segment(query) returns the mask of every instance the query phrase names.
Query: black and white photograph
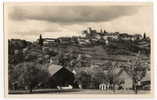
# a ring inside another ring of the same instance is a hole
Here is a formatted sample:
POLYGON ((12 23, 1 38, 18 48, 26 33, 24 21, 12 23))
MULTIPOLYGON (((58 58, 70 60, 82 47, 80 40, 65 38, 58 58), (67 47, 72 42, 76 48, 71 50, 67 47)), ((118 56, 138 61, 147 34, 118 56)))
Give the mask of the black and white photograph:
POLYGON ((4 20, 5 42, 5 91, 6 95, 12 95, 14 96, 19 95, 23 96, 32 95, 68 95, 102 95, 100 96, 111 95, 113 96, 118 95, 136 95, 134 96, 143 95, 150 95, 153 93, 152 52, 153 19, 153 7, 152 3, 108 3, 103 2, 101 3, 55 3, 52 2, 48 3, 38 3, 40 2, 32 3, 17 3, 4 3, 4 20))

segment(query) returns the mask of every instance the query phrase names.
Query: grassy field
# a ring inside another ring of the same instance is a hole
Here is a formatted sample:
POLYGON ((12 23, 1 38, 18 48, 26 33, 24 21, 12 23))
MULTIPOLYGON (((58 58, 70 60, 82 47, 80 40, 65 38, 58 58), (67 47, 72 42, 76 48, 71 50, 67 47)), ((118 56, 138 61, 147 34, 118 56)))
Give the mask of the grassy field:
MULTIPOLYGON (((37 90, 33 90, 33 92, 31 94, 134 94, 136 93, 132 90, 116 90, 115 92, 111 90, 106 90, 108 91, 104 90, 104 91, 96 89, 76 89, 62 90, 60 91, 56 89, 35 89, 37 90)), ((19 90, 17 91, 13 90, 12 92, 11 90, 9 94, 30 94, 29 92, 30 91, 19 90)), ((139 89, 138 94, 148 94, 151 92, 149 91, 140 90, 139 89)))

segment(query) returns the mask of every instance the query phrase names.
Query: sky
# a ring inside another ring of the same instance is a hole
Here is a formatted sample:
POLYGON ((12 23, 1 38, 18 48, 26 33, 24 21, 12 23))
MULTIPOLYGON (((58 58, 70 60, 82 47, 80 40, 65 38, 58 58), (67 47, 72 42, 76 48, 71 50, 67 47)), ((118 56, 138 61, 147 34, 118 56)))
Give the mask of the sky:
POLYGON ((9 38, 16 38, 34 41, 38 38, 41 33, 43 37, 50 38, 54 38, 66 36, 77 36, 81 35, 81 32, 89 27, 93 27, 91 28, 98 30, 96 31, 105 30, 108 32, 123 32, 131 34, 143 34, 145 31, 147 35, 149 35, 153 33, 153 29, 152 6, 147 4, 143 5, 132 5, 134 4, 128 5, 122 5, 116 4, 112 5, 108 4, 102 5, 88 5, 90 4, 80 5, 75 4, 73 5, 67 5, 39 4, 18 4, 14 3, 16 4, 7 4, 6 3, 4 13, 5 11, 5 22, 7 33, 9 38))

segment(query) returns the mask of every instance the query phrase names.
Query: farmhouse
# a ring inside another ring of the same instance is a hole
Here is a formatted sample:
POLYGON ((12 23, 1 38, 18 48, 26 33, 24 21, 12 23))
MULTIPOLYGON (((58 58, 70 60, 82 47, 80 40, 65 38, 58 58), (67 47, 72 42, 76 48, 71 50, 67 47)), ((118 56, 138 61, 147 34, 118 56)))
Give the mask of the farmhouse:
POLYGON ((117 73, 117 78, 120 82, 120 86, 121 85, 123 89, 132 89, 133 85, 133 81, 132 76, 128 71, 123 68, 124 69, 119 70, 118 75, 117 73))
POLYGON ((48 81, 48 86, 51 88, 57 88, 57 86, 61 86, 62 87, 71 85, 72 86, 73 86, 74 78, 74 74, 70 71, 64 67, 63 67, 59 65, 56 65, 52 64, 48 67, 48 71, 50 75, 50 79, 48 81))

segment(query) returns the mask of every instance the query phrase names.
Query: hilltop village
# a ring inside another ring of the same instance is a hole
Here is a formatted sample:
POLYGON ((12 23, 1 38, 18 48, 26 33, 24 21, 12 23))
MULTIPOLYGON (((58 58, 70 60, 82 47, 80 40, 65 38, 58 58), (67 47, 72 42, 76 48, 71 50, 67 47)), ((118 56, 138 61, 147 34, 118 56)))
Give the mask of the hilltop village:
POLYGON ((143 33, 143 36, 139 34, 134 34, 130 35, 132 34, 123 33, 115 32, 110 32, 112 33, 106 32, 107 31, 101 29, 100 32, 96 32, 98 31, 92 29, 92 28, 87 29, 89 30, 85 30, 81 33, 85 36, 79 37, 80 36, 66 37, 61 37, 56 39, 52 38, 42 38, 41 34, 40 37, 38 40, 43 41, 43 43, 44 45, 49 44, 74 44, 87 45, 104 44, 108 45, 110 43, 108 42, 121 41, 132 41, 132 42, 136 41, 143 40, 147 42, 148 40, 150 43, 150 38, 146 36, 146 33, 143 33))
POLYGON ((98 31, 90 28, 82 32, 82 36, 64 37, 55 38, 45 37, 40 34, 39 38, 33 43, 25 40, 16 39, 12 39, 8 41, 9 51, 9 87, 10 90, 16 90, 21 89, 25 90, 29 89, 31 90, 41 88, 55 88, 64 87, 84 89, 104 89, 117 90, 121 89, 126 90, 137 90, 137 86, 139 86, 139 89, 145 89, 150 90, 150 56, 151 40, 145 33, 141 34, 132 34, 116 32, 109 32, 102 30, 98 31))

